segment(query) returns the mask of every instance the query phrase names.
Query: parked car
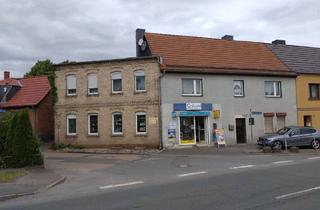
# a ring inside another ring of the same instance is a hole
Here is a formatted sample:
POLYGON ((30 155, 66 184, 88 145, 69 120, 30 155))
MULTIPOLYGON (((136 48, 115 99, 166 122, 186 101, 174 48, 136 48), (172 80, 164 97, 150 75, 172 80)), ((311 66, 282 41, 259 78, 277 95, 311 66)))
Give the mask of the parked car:
POLYGON ((310 146, 314 149, 319 149, 320 147, 320 132, 319 132, 315 129, 311 127, 288 126, 281 129, 274 134, 270 134, 259 137, 258 142, 257 140, 258 145, 263 146, 270 146, 273 148, 284 148, 286 143, 288 147, 297 146, 295 147, 306 146, 310 146))

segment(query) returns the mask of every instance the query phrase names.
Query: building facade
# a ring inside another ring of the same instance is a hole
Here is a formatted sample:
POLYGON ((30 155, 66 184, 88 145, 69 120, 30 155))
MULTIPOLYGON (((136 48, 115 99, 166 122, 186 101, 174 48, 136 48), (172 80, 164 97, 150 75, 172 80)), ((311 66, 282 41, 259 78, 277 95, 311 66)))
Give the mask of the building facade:
POLYGON ((160 123, 159 119, 160 109, 160 73, 158 59, 155 57, 148 57, 144 58, 132 58, 98 61, 71 63, 59 64, 55 65, 56 71, 56 81, 58 100, 56 104, 55 125, 55 142, 60 143, 78 145, 89 147, 132 148, 158 148, 160 145, 160 123))
POLYGON ((217 136, 223 136, 227 144, 256 143, 257 137, 265 134, 274 132, 286 125, 295 125, 297 121, 295 82, 296 74, 288 69, 268 48, 264 43, 235 41, 232 36, 225 36, 221 39, 150 33, 145 33, 144 29, 137 29, 136 33, 137 51, 137 56, 161 56, 160 69, 162 73, 161 82, 161 106, 162 128, 162 139, 164 147, 179 145, 212 144, 217 140, 217 136))
POLYGON ((297 73, 296 84, 297 106, 297 122, 299 126, 311 126, 320 129, 320 48, 300 46, 286 45, 284 40, 277 44, 275 43, 267 45, 277 57, 284 63, 288 66, 288 68, 297 73))

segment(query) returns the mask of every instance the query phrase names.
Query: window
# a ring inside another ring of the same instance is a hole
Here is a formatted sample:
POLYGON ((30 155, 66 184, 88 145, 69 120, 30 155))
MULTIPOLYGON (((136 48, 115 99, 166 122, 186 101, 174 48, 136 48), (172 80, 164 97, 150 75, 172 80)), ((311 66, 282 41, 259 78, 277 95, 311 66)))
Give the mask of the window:
POLYGON ((304 126, 307 127, 311 127, 312 125, 312 116, 310 115, 305 115, 304 118, 304 126))
POLYGON ((94 113, 92 113, 88 115, 88 134, 91 135, 98 135, 98 114, 94 113))
POLYGON ((319 91, 320 85, 318 84, 309 84, 309 95, 310 99, 320 99, 319 91))
POLYGON ((68 96, 72 96, 76 95, 76 76, 74 75, 68 75, 67 78, 67 94, 68 96))
POLYGON ((70 134, 70 136, 72 135, 76 135, 77 131, 76 133, 76 115, 74 114, 71 114, 67 115, 67 133, 68 137, 70 134))
POLYGON ((265 96, 270 97, 281 97, 281 82, 279 81, 265 81, 265 96))
POLYGON ((122 134, 122 114, 120 113, 113 113, 112 116, 112 134, 122 134))
POLYGON ((97 79, 97 75, 95 74, 88 74, 88 95, 94 95, 98 94, 98 88, 97 79))
POLYGON ((244 81, 242 80, 234 80, 234 84, 233 88, 234 92, 234 96, 239 97, 243 97, 244 95, 244 81))
POLYGON ((277 130, 279 130, 285 127, 285 116, 277 116, 277 130))
POLYGON ((146 121, 146 113, 142 112, 138 112, 140 113, 136 113, 136 133, 139 134, 145 134, 147 132, 146 121))
POLYGON ((122 92, 122 76, 121 72, 114 72, 114 74, 113 72, 111 76, 112 78, 112 93, 118 93, 122 92))
POLYGON ((135 91, 140 92, 138 91, 142 92, 146 90, 145 87, 145 72, 142 70, 137 70, 139 71, 135 71, 135 91))
POLYGON ((273 133, 273 117, 264 117, 265 129, 265 133, 273 133))
POLYGON ((316 132, 316 130, 312 128, 301 128, 301 132, 300 130, 301 134, 311 134, 316 132))
POLYGON ((203 95, 202 94, 202 80, 200 79, 182 79, 182 95, 199 96, 203 95))

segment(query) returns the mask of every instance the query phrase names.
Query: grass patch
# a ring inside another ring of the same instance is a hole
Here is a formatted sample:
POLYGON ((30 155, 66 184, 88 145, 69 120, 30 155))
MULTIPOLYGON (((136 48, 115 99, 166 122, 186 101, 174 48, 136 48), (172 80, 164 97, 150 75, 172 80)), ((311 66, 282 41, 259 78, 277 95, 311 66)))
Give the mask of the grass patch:
POLYGON ((11 170, 13 171, 9 170, 11 171, 0 171, 0 183, 5 182, 11 182, 18 178, 26 175, 27 173, 27 171, 23 170, 11 170))

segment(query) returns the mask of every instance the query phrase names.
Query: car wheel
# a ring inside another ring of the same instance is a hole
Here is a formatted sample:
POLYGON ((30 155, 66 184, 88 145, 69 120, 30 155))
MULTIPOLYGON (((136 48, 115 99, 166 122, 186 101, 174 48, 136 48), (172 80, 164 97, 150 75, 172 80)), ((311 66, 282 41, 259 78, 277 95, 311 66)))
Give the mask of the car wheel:
POLYGON ((279 141, 275 141, 273 144, 272 148, 275 149, 282 149, 283 146, 281 142, 279 141))
POLYGON ((312 148, 315 149, 319 149, 320 147, 320 145, 319 140, 314 139, 311 143, 312 148))

